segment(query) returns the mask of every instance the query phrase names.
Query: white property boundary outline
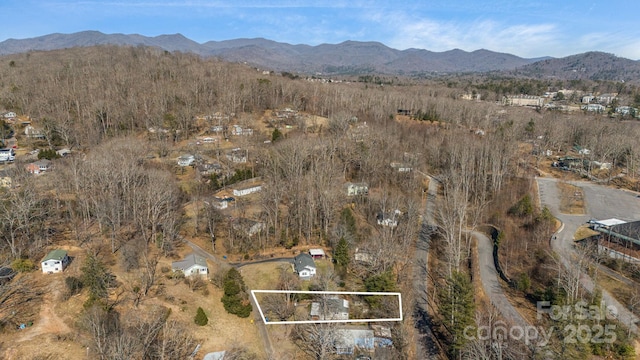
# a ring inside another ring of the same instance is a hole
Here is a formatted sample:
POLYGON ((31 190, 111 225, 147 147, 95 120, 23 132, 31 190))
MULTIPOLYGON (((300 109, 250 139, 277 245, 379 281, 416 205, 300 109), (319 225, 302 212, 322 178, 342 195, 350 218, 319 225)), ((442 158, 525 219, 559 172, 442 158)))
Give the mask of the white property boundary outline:
POLYGON ((397 292, 356 292, 334 291, 313 291, 291 290, 251 290, 251 295, 258 309, 260 315, 264 324, 298 324, 321 323, 352 323, 375 322, 403 321, 402 300, 401 293, 397 292), (362 319, 330 320, 311 320, 289 321, 267 321, 256 297, 256 293, 278 293, 301 294, 352 295, 369 296, 373 295, 392 296, 398 296, 399 318, 362 319))

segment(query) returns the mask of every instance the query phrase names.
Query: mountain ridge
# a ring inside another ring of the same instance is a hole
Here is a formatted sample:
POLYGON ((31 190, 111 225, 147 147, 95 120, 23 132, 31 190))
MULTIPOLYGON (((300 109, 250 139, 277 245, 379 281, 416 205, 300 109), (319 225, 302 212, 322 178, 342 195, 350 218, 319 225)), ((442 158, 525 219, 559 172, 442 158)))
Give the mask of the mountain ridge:
POLYGON ((186 52, 205 57, 214 56, 226 61, 240 62, 268 70, 327 75, 377 73, 381 74, 417 76, 431 74, 503 72, 517 76, 579 78, 603 78, 613 80, 640 80, 640 62, 617 57, 611 54, 592 52, 562 58, 540 57, 529 59, 506 53, 497 52, 486 49, 479 49, 469 52, 459 49, 453 49, 441 52, 412 48, 404 50, 394 49, 376 41, 364 42, 349 40, 336 44, 320 44, 315 46, 303 44, 289 44, 263 38, 243 38, 199 43, 179 34, 167 34, 150 37, 138 34, 105 34, 99 31, 90 30, 68 34, 56 33, 26 39, 10 39, 0 42, 0 56, 33 51, 45 51, 83 46, 110 45, 129 46, 150 46, 173 52, 186 52), (583 71, 578 75, 575 71, 559 70, 570 67, 574 64, 585 63, 593 71, 583 71), (593 57, 593 53, 603 55, 593 57), (598 65, 596 61, 604 63, 598 65))

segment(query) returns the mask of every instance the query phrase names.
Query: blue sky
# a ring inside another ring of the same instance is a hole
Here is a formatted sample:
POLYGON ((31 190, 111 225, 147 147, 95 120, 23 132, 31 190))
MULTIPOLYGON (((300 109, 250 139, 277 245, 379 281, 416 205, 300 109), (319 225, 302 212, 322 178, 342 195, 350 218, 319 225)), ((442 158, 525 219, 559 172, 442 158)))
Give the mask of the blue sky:
POLYGON ((377 41, 396 49, 419 48, 434 51, 444 51, 458 48, 467 51, 482 49, 509 53, 527 58, 545 56, 561 57, 588 51, 603 51, 636 60, 640 58, 640 2, 636 0, 589 1, 585 0, 543 0, 539 1, 501 0, 405 0, 401 1, 359 0, 230 0, 93 0, 82 1, 60 0, 0 0, 0 12, 5 20, 0 31, 0 41, 10 38, 22 39, 54 33, 70 33, 87 30, 96 30, 106 33, 140 34, 147 36, 179 33, 199 43, 232 39, 261 37, 281 42, 314 45, 325 43, 339 43, 346 40, 377 41))

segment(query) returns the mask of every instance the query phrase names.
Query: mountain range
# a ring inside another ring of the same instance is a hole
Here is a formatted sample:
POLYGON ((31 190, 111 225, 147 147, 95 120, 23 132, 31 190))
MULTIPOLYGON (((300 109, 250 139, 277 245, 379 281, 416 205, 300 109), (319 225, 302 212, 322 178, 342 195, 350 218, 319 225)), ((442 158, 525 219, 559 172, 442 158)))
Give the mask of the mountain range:
POLYGON ((151 37, 135 34, 106 34, 96 31, 84 31, 70 34, 57 33, 28 39, 10 39, 0 42, 0 55, 98 45, 151 46, 174 52, 194 53, 204 57, 216 57, 226 61, 246 63, 262 69, 305 74, 339 75, 378 74, 413 76, 435 74, 500 72, 509 75, 545 78, 639 81, 640 77, 640 62, 617 57, 611 54, 596 52, 590 52, 557 59, 548 57, 528 59, 505 53, 501 53, 483 49, 470 52, 457 49, 441 52, 418 49, 397 50, 378 42, 347 41, 337 44, 324 44, 313 46, 300 44, 293 45, 260 38, 217 41, 209 41, 201 44, 178 34, 151 37))

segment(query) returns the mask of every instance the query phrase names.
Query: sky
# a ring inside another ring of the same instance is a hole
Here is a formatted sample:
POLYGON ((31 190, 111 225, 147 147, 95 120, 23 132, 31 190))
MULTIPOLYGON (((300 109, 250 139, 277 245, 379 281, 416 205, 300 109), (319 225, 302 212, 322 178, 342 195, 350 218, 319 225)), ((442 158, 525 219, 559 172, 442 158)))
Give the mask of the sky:
POLYGON ((587 0, 411 0, 393 1, 371 0, 184 0, 0 0, 0 12, 5 20, 0 30, 0 40, 29 38, 55 33, 71 33, 88 30, 96 30, 108 34, 118 33, 151 36, 179 33, 199 43, 244 38, 262 38, 293 44, 319 45, 323 43, 336 44, 345 41, 376 41, 399 50, 416 48, 439 52, 454 49, 469 51, 484 49, 530 58, 546 56, 561 57, 592 51, 602 51, 635 60, 640 59, 640 0, 591 1, 587 0))

